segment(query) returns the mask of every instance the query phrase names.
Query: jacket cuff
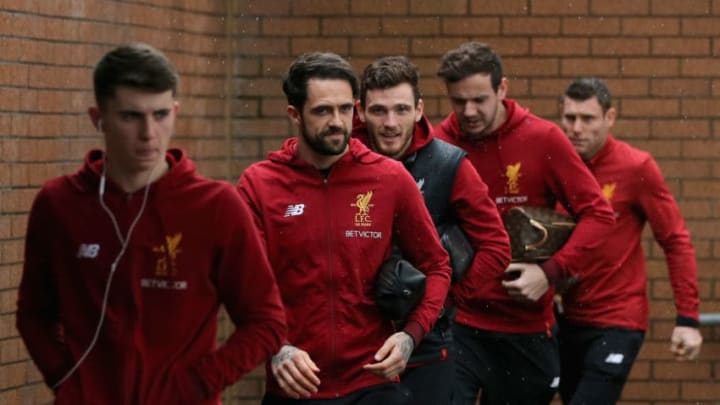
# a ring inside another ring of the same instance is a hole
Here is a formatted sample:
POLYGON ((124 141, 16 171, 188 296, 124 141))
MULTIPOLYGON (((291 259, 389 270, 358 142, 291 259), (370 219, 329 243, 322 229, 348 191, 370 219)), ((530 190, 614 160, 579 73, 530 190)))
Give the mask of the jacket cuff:
POLYGON ((700 325, 699 320, 690 317, 679 315, 676 318, 676 326, 681 326, 698 328, 700 325))
POLYGON ((414 342, 414 346, 417 347, 424 335, 423 327, 416 321, 411 320, 406 323, 403 329, 403 331, 411 336, 414 342))
POLYGON ((561 268, 557 261, 551 258, 544 262, 539 264, 540 268, 542 269, 551 285, 555 285, 558 280, 560 279, 562 272, 561 268))

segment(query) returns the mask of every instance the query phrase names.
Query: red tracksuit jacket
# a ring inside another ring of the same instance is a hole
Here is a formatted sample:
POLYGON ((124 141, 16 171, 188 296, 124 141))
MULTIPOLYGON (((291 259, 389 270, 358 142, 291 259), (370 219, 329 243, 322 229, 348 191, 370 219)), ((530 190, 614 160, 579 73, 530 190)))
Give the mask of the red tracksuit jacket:
MULTIPOLYGON (((389 382, 361 369, 364 364, 372 363, 374 354, 393 332, 392 325, 382 319, 373 298, 373 287, 377 271, 391 250, 393 241, 397 242, 405 257, 427 276, 425 298, 412 314, 405 329, 418 343, 433 325, 445 300, 450 280, 449 259, 438 239, 434 226, 415 183, 402 164, 372 152, 355 139, 351 139, 349 150, 332 167, 326 179, 318 169, 296 156, 297 138, 286 140, 282 149, 269 155, 269 159, 255 164, 245 170, 238 183, 238 189, 254 210, 258 225, 266 240, 271 263, 277 279, 287 315, 289 343, 307 351, 319 368, 321 384, 315 398, 336 398, 365 387, 389 382)), ((268 390, 278 395, 284 395, 272 376, 268 365, 268 390)))
MULTIPOLYGON (((195 173, 195 165, 179 150, 171 150, 166 157, 172 168, 150 187, 148 201, 112 280, 104 322, 96 345, 75 373, 56 390, 56 404, 218 404, 221 390, 276 353, 285 337, 284 312, 276 284, 260 238, 253 224, 252 214, 231 185, 202 178, 195 173), (237 328, 224 345, 216 348, 217 313, 222 302, 237 328)), ((112 262, 122 247, 108 214, 99 205, 98 189, 103 160, 102 151, 90 151, 80 172, 48 181, 36 197, 30 215, 27 234, 24 271, 19 289, 17 326, 36 365, 50 387, 67 373, 90 344, 100 315, 104 290, 112 262)), ((108 180, 104 199, 125 235, 142 202, 144 189, 129 196, 108 180)))
MULTIPOLYGON (((512 100, 502 100, 507 110, 507 121, 493 133, 478 141, 463 140, 454 112, 435 128, 434 135, 466 150, 469 158, 488 187, 489 193, 501 214, 511 207, 528 205, 554 207, 558 201, 574 215, 578 223, 568 243, 551 258, 541 265, 551 281, 561 277, 576 276, 581 278, 592 260, 591 256, 609 233, 614 222, 610 206, 602 196, 599 186, 560 128, 548 121, 538 118, 512 100)), ((512 299, 501 285, 502 277, 495 277, 479 292, 461 284, 453 290, 458 308, 457 323, 495 332, 518 333, 548 332, 554 321, 552 307, 552 289, 535 303, 521 303, 512 299)))
POLYGON ((650 155, 610 136, 605 145, 587 164, 601 186, 605 197, 610 201, 615 212, 616 223, 613 229, 612 237, 603 239, 584 278, 564 296, 565 315, 568 320, 581 324, 603 327, 620 327, 637 330, 647 330, 648 324, 647 277, 642 242, 642 234, 645 223, 649 222, 655 239, 665 253, 678 316, 678 325, 697 326, 699 305, 696 260, 690 238, 679 209, 665 182, 658 166, 650 155))

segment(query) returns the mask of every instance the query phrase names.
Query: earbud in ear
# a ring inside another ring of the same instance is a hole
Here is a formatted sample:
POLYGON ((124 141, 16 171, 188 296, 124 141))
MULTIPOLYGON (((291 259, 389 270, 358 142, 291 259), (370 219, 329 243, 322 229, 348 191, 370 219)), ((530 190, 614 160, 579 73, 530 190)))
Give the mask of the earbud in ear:
POLYGON ((98 119, 97 124, 98 131, 101 132, 103 131, 102 124, 102 119, 98 119))

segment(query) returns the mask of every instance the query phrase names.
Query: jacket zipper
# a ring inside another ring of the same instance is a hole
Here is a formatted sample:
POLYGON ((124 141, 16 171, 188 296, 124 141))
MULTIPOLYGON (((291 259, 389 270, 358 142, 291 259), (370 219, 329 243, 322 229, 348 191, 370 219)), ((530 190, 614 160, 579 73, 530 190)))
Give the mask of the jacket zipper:
MULTIPOLYGON (((333 228, 332 218, 331 215, 326 215, 327 243, 327 256, 329 283, 328 281, 330 300, 329 298, 330 318, 330 364, 333 365, 336 363, 336 332, 337 328, 335 316, 335 309, 334 307, 336 296, 335 286, 333 274, 333 259, 332 250, 333 228)), ((325 189, 325 196, 326 212, 331 213, 330 195, 330 191, 328 182, 329 172, 327 177, 323 177, 323 185, 325 189)))

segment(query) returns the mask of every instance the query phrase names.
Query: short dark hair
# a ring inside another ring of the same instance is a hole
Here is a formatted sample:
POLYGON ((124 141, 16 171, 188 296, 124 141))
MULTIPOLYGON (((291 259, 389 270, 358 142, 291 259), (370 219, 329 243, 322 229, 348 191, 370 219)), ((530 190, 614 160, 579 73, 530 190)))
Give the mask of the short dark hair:
POLYGON ((577 101, 584 101, 596 97, 603 111, 606 112, 612 107, 612 103, 611 94, 605 81, 596 77, 579 77, 572 81, 565 91, 564 96, 577 101))
POLYGON ((301 111, 307 99, 307 84, 310 79, 337 79, 347 81, 351 86, 354 100, 358 95, 358 79, 353 70, 352 66, 344 59, 337 54, 331 53, 312 52, 303 54, 293 61, 283 82, 283 91, 287 98, 288 103, 301 111))
POLYGON ((361 79, 360 96, 361 105, 364 107, 368 90, 383 89, 387 89, 407 82, 412 88, 416 107, 421 96, 418 86, 419 77, 418 68, 407 58, 403 56, 388 56, 377 59, 365 68, 361 79))
POLYGON ((476 42, 469 42, 463 44, 458 47, 447 52, 442 56, 437 75, 447 82, 452 83, 457 82, 477 73, 489 74, 491 78, 491 84, 494 91, 497 91, 503 77, 503 69, 500 56, 487 44, 476 42))
POLYGON ((102 107, 107 100, 114 97, 117 87, 126 86, 160 93, 171 89, 174 97, 176 94, 179 81, 179 76, 176 69, 165 55, 157 49, 144 43, 133 43, 117 47, 103 56, 95 67, 93 76, 95 97, 98 107, 102 107))

